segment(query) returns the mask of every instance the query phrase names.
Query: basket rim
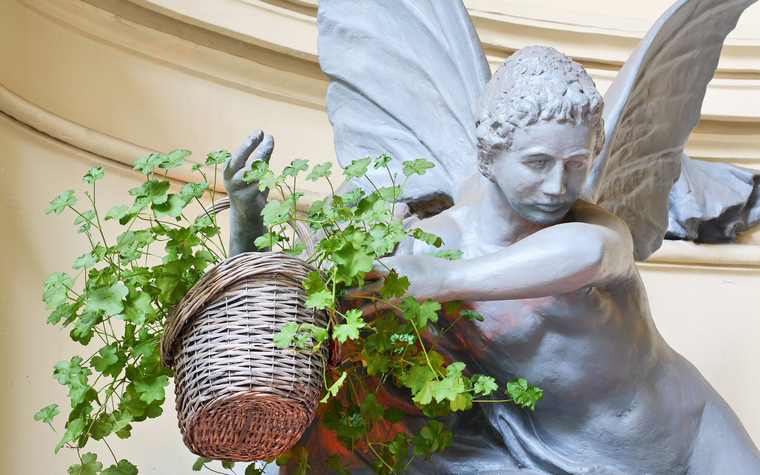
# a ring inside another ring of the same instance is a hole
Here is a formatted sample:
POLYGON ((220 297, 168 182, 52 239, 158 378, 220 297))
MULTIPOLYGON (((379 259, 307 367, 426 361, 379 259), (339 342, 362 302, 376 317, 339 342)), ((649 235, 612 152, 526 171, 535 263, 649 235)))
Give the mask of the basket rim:
POLYGON ((268 251, 266 252, 249 252, 241 253, 226 259, 216 265, 200 278, 177 305, 175 311, 171 312, 166 322, 160 344, 161 348, 161 362, 165 367, 173 368, 175 357, 178 351, 179 337, 184 329, 191 321, 191 317, 210 300, 214 298, 228 287, 248 278, 265 272, 272 275, 292 275, 293 267, 299 267, 307 271, 317 271, 314 267, 300 259, 278 251, 268 251), (278 262, 277 268, 273 269, 268 266, 262 271, 264 265, 273 262, 278 262))

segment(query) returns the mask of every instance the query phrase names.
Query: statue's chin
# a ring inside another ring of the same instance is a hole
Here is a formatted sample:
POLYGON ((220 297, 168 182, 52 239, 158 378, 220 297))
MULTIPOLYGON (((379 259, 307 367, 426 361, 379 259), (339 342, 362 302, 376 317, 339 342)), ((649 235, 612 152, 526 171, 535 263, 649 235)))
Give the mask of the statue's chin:
POLYGON ((515 209, 521 217, 532 223, 543 226, 548 226, 556 224, 562 221, 569 209, 569 206, 564 206, 556 209, 546 208, 542 208, 535 206, 526 206, 515 207, 515 209))

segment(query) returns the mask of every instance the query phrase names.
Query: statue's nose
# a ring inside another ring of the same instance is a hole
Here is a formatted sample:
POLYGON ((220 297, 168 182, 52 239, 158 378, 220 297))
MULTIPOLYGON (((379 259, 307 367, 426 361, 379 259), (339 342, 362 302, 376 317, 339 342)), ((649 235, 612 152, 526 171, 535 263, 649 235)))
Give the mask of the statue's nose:
POLYGON ((545 177, 544 181, 541 188, 542 192, 547 195, 556 196, 564 194, 566 190, 565 185, 565 171, 563 166, 559 163, 551 169, 545 177))

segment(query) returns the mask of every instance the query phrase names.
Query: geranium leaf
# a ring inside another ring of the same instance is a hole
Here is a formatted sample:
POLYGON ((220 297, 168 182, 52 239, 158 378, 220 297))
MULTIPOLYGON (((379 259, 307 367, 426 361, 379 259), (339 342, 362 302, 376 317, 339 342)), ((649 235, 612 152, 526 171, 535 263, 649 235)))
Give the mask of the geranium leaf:
POLYGON ((436 387, 438 383, 437 381, 426 380, 423 384, 419 391, 415 395, 413 398, 414 401, 421 405, 425 405, 430 403, 433 399, 436 387))
POLYGON ((112 465, 106 469, 100 472, 100 475, 137 475, 138 471, 137 467, 128 461, 124 459, 118 461, 118 465, 112 465))
POLYGON ((86 310, 92 312, 101 312, 107 316, 119 313, 124 309, 122 300, 128 294, 129 290, 124 284, 116 283, 108 287, 101 287, 93 289, 86 306, 86 310))
POLYGON ((480 394, 486 396, 490 395, 493 391, 497 391, 498 387, 493 377, 481 375, 474 375, 473 378, 474 383, 473 387, 475 394, 480 394))
POLYGON ((268 227, 276 224, 280 224, 288 221, 291 217, 291 213, 294 211, 291 204, 287 202, 280 203, 279 201, 273 200, 268 202, 262 210, 261 214, 263 218, 264 225, 268 227))
POLYGON ((153 203, 151 207, 158 219, 167 216, 175 218, 179 217, 187 203, 179 194, 169 194, 167 199, 159 203, 153 203))
POLYGON ((345 323, 336 325, 333 330, 333 337, 342 343, 345 343, 347 339, 352 339, 354 340, 359 338, 359 330, 366 326, 366 322, 363 320, 361 311, 355 309, 351 309, 345 313, 345 323))
POLYGON ((78 438, 84 432, 85 426, 85 422, 79 418, 68 421, 66 425, 66 430, 63 437, 60 442, 56 446, 54 452, 56 453, 66 444, 78 438))
POLYGON ((333 296, 331 292, 327 290, 321 290, 311 294, 307 299, 304 305, 309 308, 324 309, 332 307, 334 304, 334 300, 333 296))
POLYGON ((90 453, 86 453, 81 456, 81 464, 77 464, 71 465, 67 471, 69 475, 96 475, 103 467, 102 463, 97 461, 97 455, 90 453))
POLYGON ((342 386, 347 376, 347 372, 343 372, 343 373, 328 389, 327 387, 327 392, 324 397, 319 401, 324 404, 330 396, 335 397, 342 386))
POLYGON ((135 386, 135 389, 139 395, 139 399, 145 403, 150 404, 155 401, 162 401, 165 397, 165 392, 164 387, 168 386, 169 383, 167 375, 161 375, 159 376, 150 376, 134 382, 135 386))
POLYGON ((74 221, 75 225, 83 223, 91 223, 96 216, 96 212, 93 210, 86 210, 76 217, 74 221))
POLYGON ((476 320, 481 322, 484 321, 484 317, 479 313, 473 310, 467 309, 466 310, 462 310, 459 314, 460 316, 464 318, 468 321, 471 321, 476 320))
POLYGON ((349 283, 363 281, 363 277, 364 273, 371 271, 374 259, 374 255, 370 255, 363 250, 357 249, 350 243, 346 243, 332 254, 334 261, 337 266, 336 279, 342 281, 349 283))
POLYGON ((298 330, 298 324, 295 322, 289 322, 273 337, 273 341, 275 345, 279 348, 286 348, 290 347, 293 341, 295 335, 298 330))
POLYGON ((402 297, 410 285, 409 281, 407 277, 399 277, 395 271, 391 271, 385 278, 383 285, 379 292, 383 298, 402 297))
POLYGON ((43 294, 43 300, 46 304, 46 309, 55 308, 64 303, 67 299, 67 292, 74 284, 74 280, 66 272, 55 272, 48 277, 43 284, 44 291, 43 294))
POLYGON ((129 190, 129 195, 136 196, 136 200, 160 204, 167 200, 167 192, 170 187, 170 182, 166 180, 161 181, 154 179, 152 179, 145 182, 140 186, 129 190))
POLYGON ((112 346, 107 346, 101 348, 98 352, 98 354, 92 358, 90 363, 92 367, 101 373, 106 373, 108 369, 117 364, 119 361, 116 348, 112 346))
POLYGON ((154 168, 160 164, 162 160, 160 154, 156 153, 152 153, 147 156, 140 158, 135 161, 133 169, 145 175, 146 175, 152 172, 154 168))
POLYGON ((285 167, 282 173, 283 176, 290 176, 294 177, 298 175, 299 172, 308 170, 308 160, 298 159, 294 159, 290 165, 285 167))
POLYGON ((192 467, 193 472, 194 471, 198 471, 202 470, 204 465, 208 463, 213 461, 212 459, 204 457, 198 457, 198 458, 194 463, 192 467))
POLYGON ((178 150, 180 149, 167 153, 169 154, 160 154, 160 159, 159 168, 166 170, 178 167, 184 164, 185 158, 192 153, 188 150, 178 150))
POLYGON ((421 329, 425 327, 428 321, 437 322, 438 318, 437 312, 442 309, 441 304, 430 299, 428 299, 421 305, 412 297, 407 297, 402 302, 400 306, 404 309, 403 315, 406 320, 413 322, 417 328, 421 329))
POLYGON ((356 178, 364 176, 367 172, 368 167, 372 161, 372 158, 368 157, 352 161, 349 165, 345 167, 344 171, 344 175, 349 178, 356 178))
POLYGON ((381 155, 374 159, 374 168, 377 169, 384 167, 385 167, 389 164, 392 159, 391 157, 385 154, 381 154, 381 155))
POLYGON ((509 381, 507 384, 507 388, 506 393, 511 397, 514 402, 522 407, 528 407, 533 410, 535 409, 535 404, 543 398, 543 390, 528 384, 527 380, 523 378, 518 378, 509 381))
POLYGON ((73 269, 88 268, 93 267, 98 261, 98 257, 93 255, 92 253, 86 253, 75 260, 72 266, 73 269))
POLYGON ((404 175, 408 177, 413 174, 424 175, 428 169, 432 168, 436 165, 422 158, 417 159, 403 162, 403 171, 404 175))
POLYGON ((316 271, 310 271, 307 275, 307 279, 302 280, 302 284, 305 290, 308 295, 325 289, 325 284, 322 278, 320 273, 316 271))
POLYGON ((226 150, 220 150, 220 151, 208 153, 205 162, 205 164, 210 166, 224 163, 226 159, 232 155, 226 150))
POLYGON ((300 256, 306 249, 306 247, 304 243, 300 242, 295 244, 292 248, 288 249, 284 249, 285 253, 291 256, 296 257, 300 256))
POLYGON ((205 190, 209 188, 210 184, 206 182, 195 182, 191 183, 188 183, 183 186, 179 193, 179 195, 186 199, 188 201, 193 198, 200 198, 204 195, 205 190))
POLYGON ((82 182, 90 184, 94 184, 98 180, 104 178, 104 167, 94 167, 89 170, 82 178, 82 182))
POLYGON ((428 255, 449 260, 457 260, 461 258, 463 253, 459 250, 442 250, 426 254, 428 255))
POLYGON ((345 204, 356 204, 359 200, 365 196, 364 190, 360 188, 356 188, 356 189, 349 191, 340 196, 345 204))
POLYGON ((67 385, 75 380, 86 383, 87 377, 92 371, 81 366, 83 359, 77 355, 68 360, 62 360, 54 366, 53 378, 63 385, 67 385))
POLYGON ((58 415, 60 412, 57 404, 52 404, 47 406, 34 414, 34 420, 38 421, 42 421, 44 423, 51 423, 56 415, 58 415))
POLYGON ((114 206, 107 212, 105 216, 105 220, 116 219, 114 220, 119 220, 126 215, 129 208, 126 204, 121 206, 114 206))
POLYGON ((315 165, 311 172, 307 175, 306 179, 312 181, 316 182, 320 178, 325 178, 330 176, 332 172, 330 170, 332 163, 327 161, 326 163, 315 165))
POLYGON ((52 200, 49 205, 45 210, 45 214, 48 214, 52 212, 57 215, 58 215, 67 207, 76 205, 77 200, 73 190, 67 190, 52 200))
POLYGON ((413 231, 413 237, 435 247, 440 247, 443 243, 442 239, 434 234, 430 233, 424 231, 419 228, 415 228, 413 231))

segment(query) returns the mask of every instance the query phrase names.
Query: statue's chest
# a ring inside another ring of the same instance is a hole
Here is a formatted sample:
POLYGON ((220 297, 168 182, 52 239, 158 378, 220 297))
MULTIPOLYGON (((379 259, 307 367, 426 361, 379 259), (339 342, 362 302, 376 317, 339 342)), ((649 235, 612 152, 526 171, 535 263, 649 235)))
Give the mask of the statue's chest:
POLYGON ((464 302, 462 307, 474 310, 483 315, 483 321, 463 322, 455 326, 456 332, 455 337, 462 346, 477 359, 485 358, 488 354, 494 351, 511 353, 515 357, 527 356, 541 345, 548 333, 567 332, 573 333, 581 331, 589 324, 589 320, 585 318, 593 305, 587 290, 581 290, 570 294, 540 298, 504 301, 482 301, 464 302))

